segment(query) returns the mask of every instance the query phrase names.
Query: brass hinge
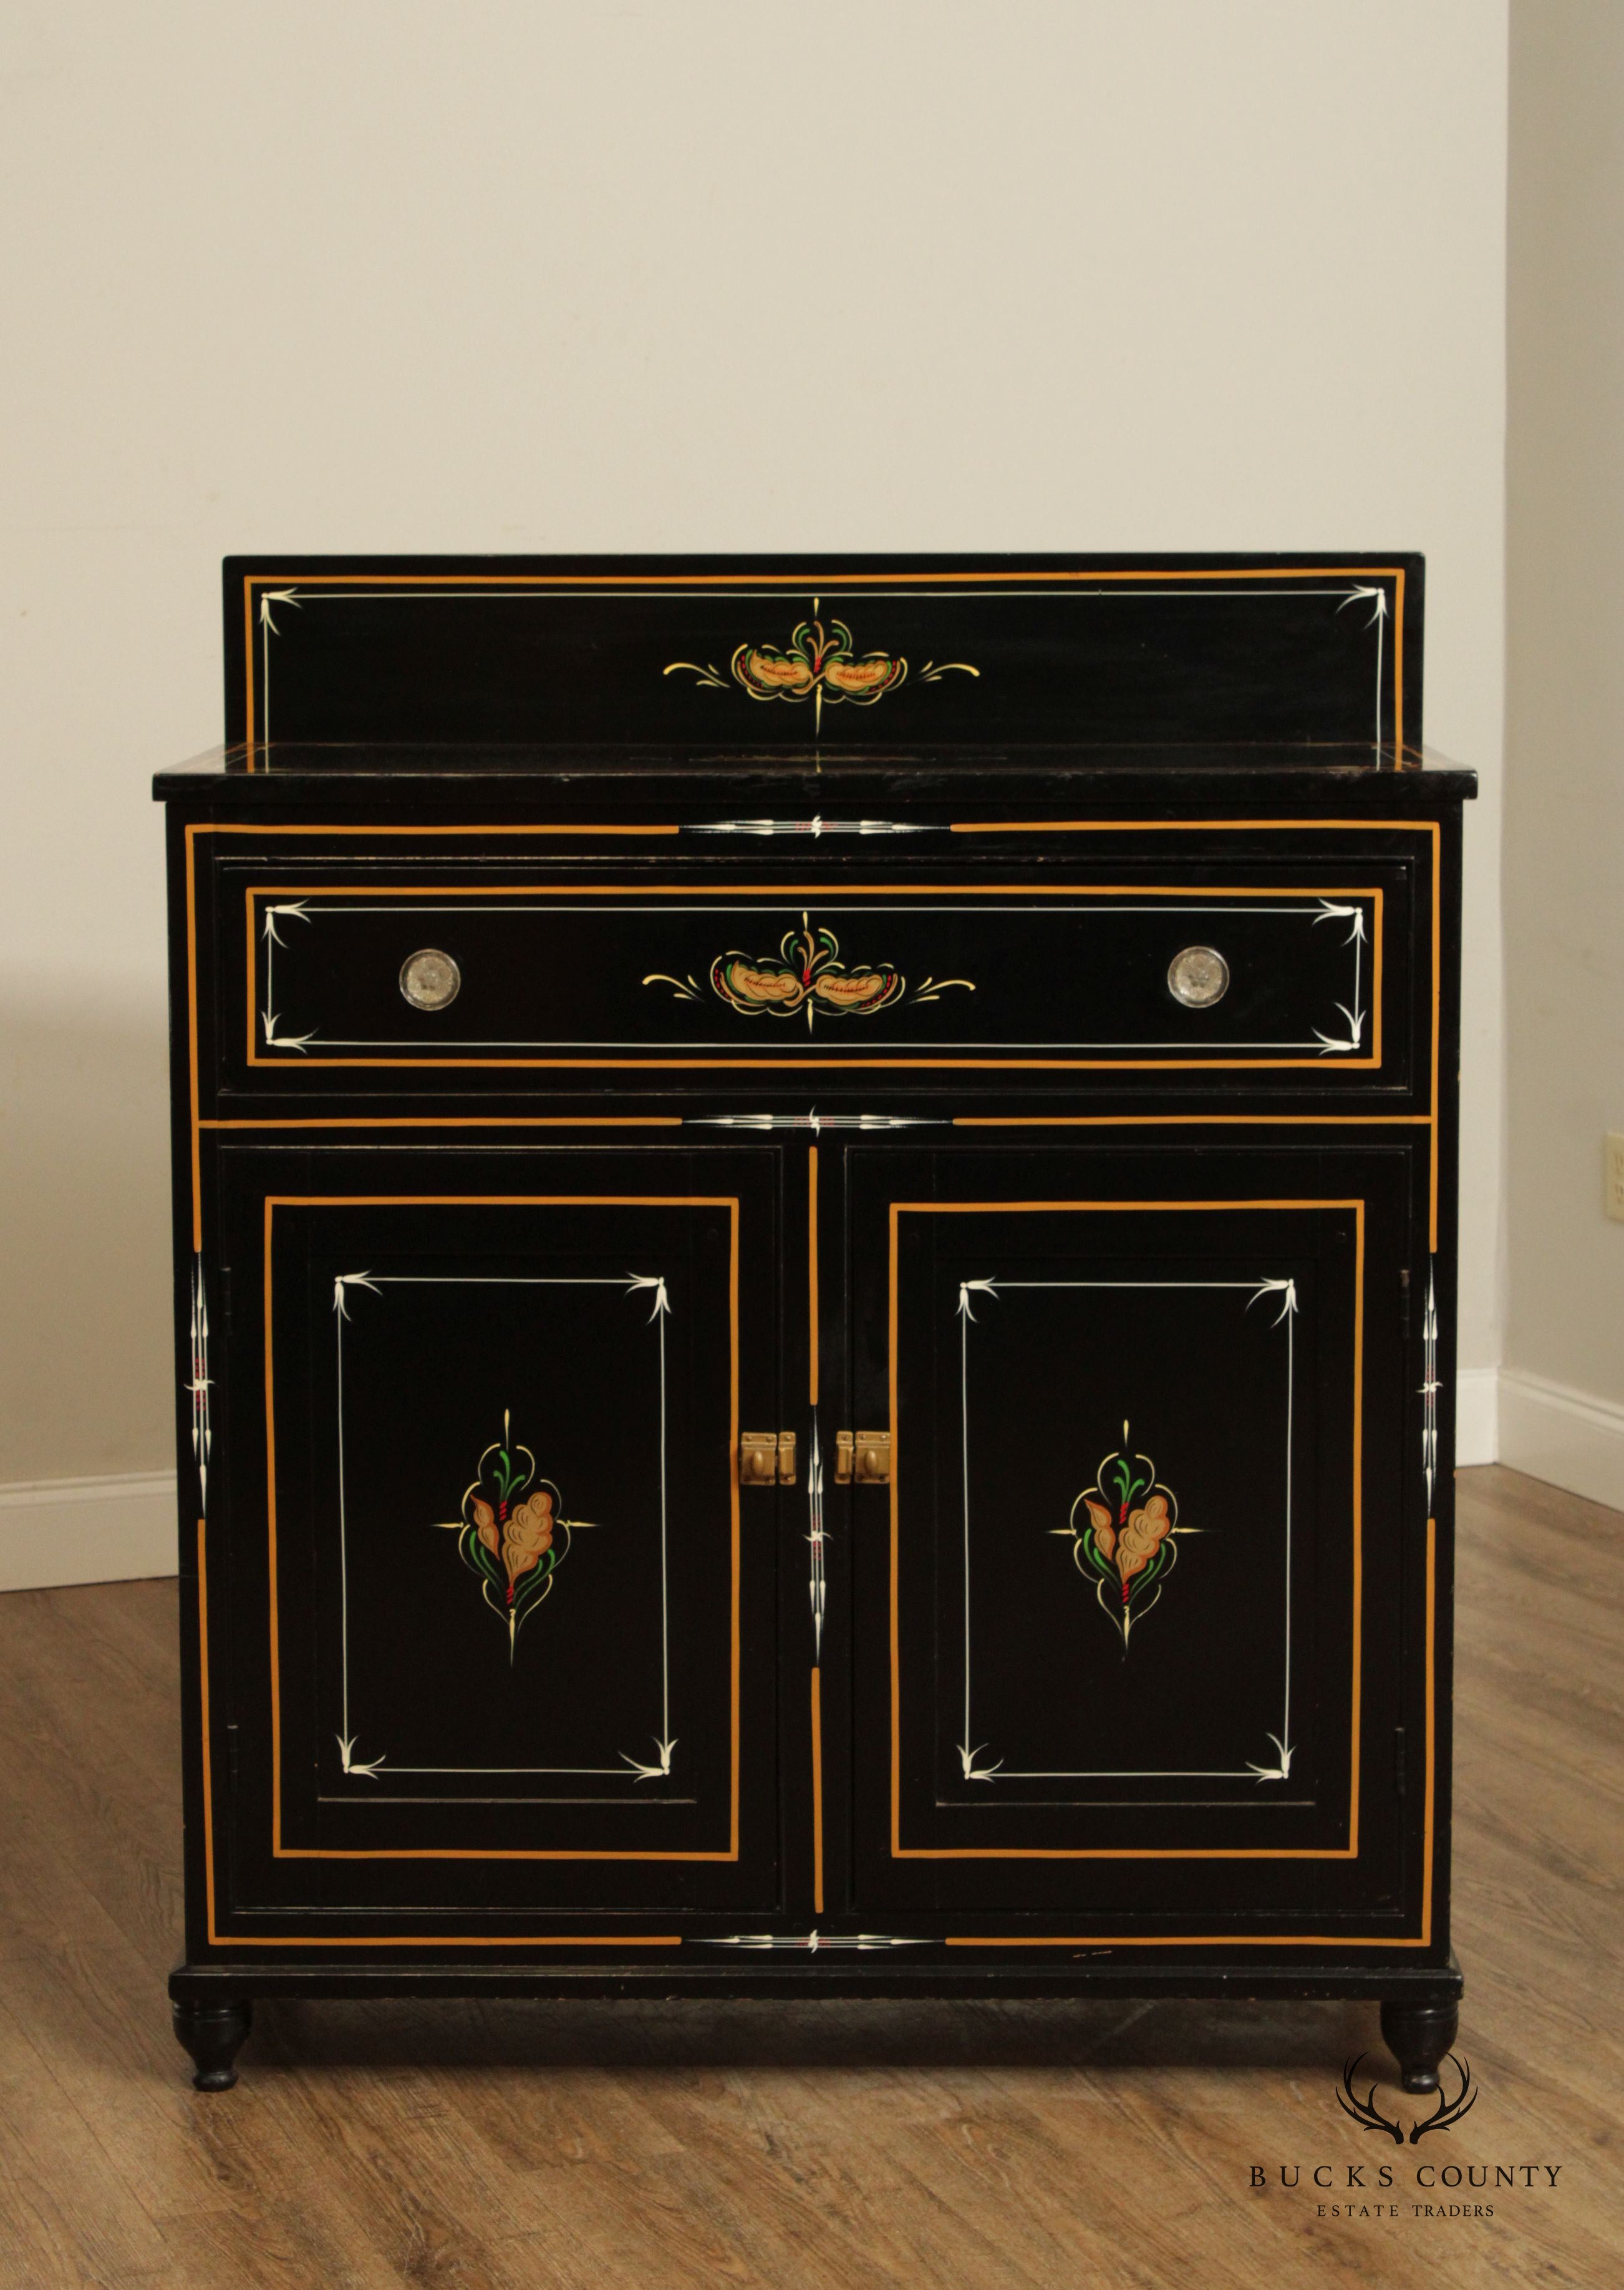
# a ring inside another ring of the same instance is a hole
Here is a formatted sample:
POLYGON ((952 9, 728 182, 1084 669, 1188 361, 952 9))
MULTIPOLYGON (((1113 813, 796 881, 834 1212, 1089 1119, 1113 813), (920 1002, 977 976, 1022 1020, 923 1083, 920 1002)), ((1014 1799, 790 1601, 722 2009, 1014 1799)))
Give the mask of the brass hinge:
POLYGON ((836 1433, 836 1480, 841 1484, 889 1484, 892 1474, 892 1443, 890 1431, 842 1430, 836 1433))
POLYGON ((792 1433, 743 1433, 739 1436, 739 1475, 741 1486, 770 1487, 796 1485, 796 1435, 792 1433))

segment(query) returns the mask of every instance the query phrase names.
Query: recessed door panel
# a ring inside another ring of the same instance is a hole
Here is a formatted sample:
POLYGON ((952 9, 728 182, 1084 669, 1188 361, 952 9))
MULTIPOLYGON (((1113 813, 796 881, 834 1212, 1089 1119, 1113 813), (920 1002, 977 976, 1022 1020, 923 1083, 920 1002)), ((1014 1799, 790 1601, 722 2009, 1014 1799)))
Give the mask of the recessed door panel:
POLYGON ((1396 1913, 1404 1878, 1392 1755, 1403 1518, 1403 1273, 1412 1165, 1407 1147, 1353 1152, 1187 1150, 1042 1154, 854 1154, 852 1230, 859 1416, 892 1424, 889 1517, 857 1530, 857 1883, 889 1905, 1035 1910, 1059 1906, 1176 1928, 1179 1919, 1396 1913))
POLYGON ((975 1234, 1006 1270, 948 1282, 959 1355, 957 1564, 938 1562, 938 1639, 962 1636, 962 1738, 936 1745, 932 1789, 938 1805, 977 1807, 990 1780, 1004 1802, 1112 1810, 1169 1805, 1255 1808, 1264 1783, 1273 1807, 1324 1808, 1327 1836, 1343 1817, 1345 1742, 1319 1740, 1300 1680, 1317 1672, 1317 1575, 1340 1607, 1349 1600, 1350 1488, 1340 1479, 1334 1505, 1313 1506, 1316 1435, 1340 1399, 1350 1442, 1352 1215, 1324 1236, 1349 1276, 1339 1282, 1298 1239, 1248 1220, 1258 1269, 1242 1277, 1228 1249, 1161 1245, 1167 1211, 1151 1210, 1093 1225, 1088 1264, 1060 1221, 975 1234), (1304 1488, 1317 1533, 1303 1534, 1304 1488))
POLYGON ((226 1155, 225 1228, 232 1289, 229 1574, 234 1727, 267 1753, 237 1759, 231 1805, 235 1902, 357 1906, 464 1902, 492 1909, 769 1903, 774 1895, 771 1517, 746 1543, 734 1461, 741 1407, 776 1422, 772 1155, 757 1152, 269 1152, 244 1147, 226 1155), (245 1410, 263 1417, 262 1437, 244 1437, 245 1410))

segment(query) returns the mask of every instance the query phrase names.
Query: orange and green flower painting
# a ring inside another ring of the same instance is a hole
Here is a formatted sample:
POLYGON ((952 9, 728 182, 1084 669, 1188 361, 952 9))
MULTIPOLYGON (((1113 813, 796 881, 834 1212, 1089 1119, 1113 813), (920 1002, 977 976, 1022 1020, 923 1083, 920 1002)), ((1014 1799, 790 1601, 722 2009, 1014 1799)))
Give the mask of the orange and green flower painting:
MULTIPOLYGON (((813 616, 796 625, 786 649, 743 641, 732 653, 729 666, 733 682, 755 701, 812 702, 816 730, 825 704, 871 706, 905 683, 910 674, 908 659, 880 649, 859 653, 850 627, 839 619, 820 617, 820 599, 813 598, 813 616)), ((727 680, 712 663, 673 661, 662 673, 691 672, 701 688, 727 689, 727 680)), ((966 662, 930 661, 914 673, 916 683, 934 683, 949 671, 979 677, 980 671, 966 662)))
POLYGON ((504 1411, 502 1438, 488 1446, 480 1458, 476 1477, 463 1494, 461 1518, 444 1525, 459 1534, 458 1549, 465 1565, 479 1579, 484 1603, 507 1624, 511 1663, 521 1624, 550 1593, 556 1570, 569 1553, 572 1530, 592 1524, 564 1518, 558 1488, 537 1476, 534 1453, 511 1437, 509 1412, 504 1411))
POLYGON ((1099 1465, 1095 1483, 1076 1499, 1068 1525, 1050 1532, 1072 1537, 1074 1560, 1081 1574, 1094 1582, 1097 1602, 1119 1632, 1125 1653, 1133 1623, 1141 1620, 1160 1599, 1162 1588, 1178 1557, 1176 1536, 1196 1530, 1179 1528, 1177 1500, 1171 1489, 1157 1481, 1152 1458, 1128 1451, 1129 1426, 1124 1421, 1122 1449, 1108 1453, 1099 1465))

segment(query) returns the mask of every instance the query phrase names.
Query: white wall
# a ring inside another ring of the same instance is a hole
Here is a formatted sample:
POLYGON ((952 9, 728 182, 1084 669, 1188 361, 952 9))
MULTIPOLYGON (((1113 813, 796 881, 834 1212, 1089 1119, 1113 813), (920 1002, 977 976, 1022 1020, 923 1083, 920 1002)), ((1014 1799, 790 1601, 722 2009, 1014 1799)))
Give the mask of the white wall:
POLYGON ((1509 1044, 1509 1310, 1503 1401, 1506 1460, 1599 1500, 1624 1506, 1624 1226, 1603 1217, 1602 1134, 1624 1129, 1624 10, 1613 0, 1518 0, 1513 10, 1509 271, 1508 866, 1506 871, 1509 1044))
POLYGON ((1429 736, 1485 775, 1470 837, 1463 1360, 1496 1358, 1500 1107, 1496 854, 1501 680, 1505 0, 1023 0, 1023 5, 717 0, 638 8, 540 1, 12 2, 4 94, 9 225, 0 237, 7 332, 0 635, 7 805, 0 844, 5 1253, 0 1263, 0 1483, 161 1469, 169 1453, 159 830, 146 774, 218 736, 217 559, 231 549, 1422 548, 1429 555, 1429 736))

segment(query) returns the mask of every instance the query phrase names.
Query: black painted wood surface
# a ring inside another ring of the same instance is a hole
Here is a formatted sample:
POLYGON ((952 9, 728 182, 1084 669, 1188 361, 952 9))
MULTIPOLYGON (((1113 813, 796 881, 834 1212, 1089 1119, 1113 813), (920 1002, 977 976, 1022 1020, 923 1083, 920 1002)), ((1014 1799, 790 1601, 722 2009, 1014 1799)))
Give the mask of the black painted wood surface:
POLYGON ((797 558, 246 557, 227 559, 223 581, 227 741, 258 749, 282 742, 647 741, 780 750, 816 742, 836 752, 874 744, 1053 741, 1366 743, 1399 753, 1421 747, 1422 558, 1404 551, 1289 554, 797 558))
MULTIPOLYGON (((910 668, 873 700, 822 706, 819 749, 771 744, 817 700, 757 703, 724 661, 724 688, 604 668, 636 606, 710 660, 738 588, 675 600, 641 565, 610 585, 563 653, 480 653, 468 613, 416 626, 468 743, 440 751, 421 693, 395 722, 397 613, 351 598, 351 647, 270 655, 303 745, 246 749, 163 777, 170 813, 189 1907, 182 2000, 379 1989, 706 1992, 1348 1992, 1432 2003, 1459 1992, 1446 1926, 1460 808, 1471 778, 1364 746, 1324 651, 1280 644, 1274 605, 1226 621, 1232 674, 1086 649, 1074 601, 1003 588, 977 677, 918 678, 947 581, 894 597, 910 668), (678 705, 743 712, 755 749, 706 758, 644 712, 678 705), (1169 959, 1192 942, 1225 955, 1230 991, 1205 1012, 1173 999, 1169 959), (890 1428, 892 1485, 836 1485, 836 1432, 890 1428), (456 960, 461 989, 432 1013, 402 998, 401 963, 427 946, 456 960), (794 1485, 739 1485, 742 1432, 795 1433, 794 1485), (990 693, 999 762, 964 738, 964 695, 990 693)), ((270 608, 280 646, 316 566, 228 566, 270 608)), ((1420 708, 1419 561, 1405 567, 1404 706, 1420 708)))

